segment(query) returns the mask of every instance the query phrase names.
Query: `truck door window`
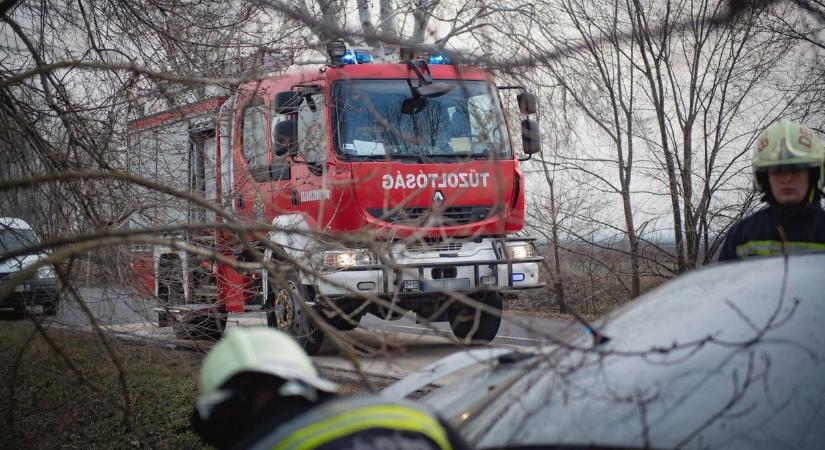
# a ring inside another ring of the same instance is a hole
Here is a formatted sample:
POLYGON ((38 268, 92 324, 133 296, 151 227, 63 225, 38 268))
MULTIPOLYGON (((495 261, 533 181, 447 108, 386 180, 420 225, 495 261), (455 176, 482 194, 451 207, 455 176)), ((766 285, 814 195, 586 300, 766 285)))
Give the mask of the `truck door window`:
POLYGON ((306 162, 321 164, 325 163, 325 154, 327 146, 327 135, 325 129, 323 99, 323 94, 311 94, 305 98, 298 110, 298 140, 301 152, 306 162))
POLYGON ((496 110, 492 108, 491 95, 485 94, 467 97, 467 108, 468 110, 466 115, 469 119, 469 134, 484 142, 494 142, 498 143, 503 142, 504 138, 501 133, 500 119, 496 110))
POLYGON ((250 166, 257 166, 267 164, 266 151, 266 142, 265 109, 261 100, 257 99, 252 101, 245 106, 243 116, 242 151, 245 159, 250 166))
MULTIPOLYGON (((201 129, 190 130, 190 192, 209 200, 215 200, 215 175, 216 170, 214 161, 215 153, 215 129, 201 129)), ((194 222, 203 222, 207 220, 208 216, 206 209, 200 206, 192 205, 190 211, 190 220, 194 222)))

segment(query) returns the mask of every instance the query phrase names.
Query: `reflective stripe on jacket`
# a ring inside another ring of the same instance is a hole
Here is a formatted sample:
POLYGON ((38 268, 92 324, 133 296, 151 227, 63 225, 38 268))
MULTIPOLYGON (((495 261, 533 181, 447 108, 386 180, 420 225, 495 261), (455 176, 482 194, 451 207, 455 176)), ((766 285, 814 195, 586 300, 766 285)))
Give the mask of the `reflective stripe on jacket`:
POLYGON ((757 212, 734 225, 726 237, 719 256, 719 261, 742 259, 751 257, 784 254, 808 253, 825 250, 825 211, 818 203, 805 206, 784 207, 770 206, 757 212))
POLYGON ((825 251, 825 244, 805 242, 786 242, 765 240, 761 241, 756 240, 747 242, 736 247, 736 254, 739 259, 742 259, 753 256, 763 256, 781 254, 793 254, 808 253, 820 251, 825 251))
POLYGON ((463 446, 453 444, 449 433, 434 415, 409 402, 388 401, 378 396, 348 397, 329 401, 281 426, 271 434, 260 439, 252 448, 263 450, 303 450, 360 448, 364 449, 381 448, 420 450, 453 450, 463 446))

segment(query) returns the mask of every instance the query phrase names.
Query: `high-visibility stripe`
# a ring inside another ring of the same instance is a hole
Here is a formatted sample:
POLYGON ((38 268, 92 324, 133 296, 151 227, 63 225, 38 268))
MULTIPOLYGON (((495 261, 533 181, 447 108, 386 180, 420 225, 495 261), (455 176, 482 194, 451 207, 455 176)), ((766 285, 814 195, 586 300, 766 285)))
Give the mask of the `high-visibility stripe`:
POLYGON ((451 449, 445 430, 436 420, 421 412, 403 406, 385 405, 363 407, 317 422, 296 431, 273 447, 272 450, 310 450, 341 437, 361 431, 376 428, 384 428, 393 430, 414 432, 422 434, 432 440, 443 450, 451 449))
POLYGON ((825 244, 820 243, 788 241, 790 242, 767 240, 758 240, 756 241, 749 241, 736 247, 736 253, 739 258, 746 258, 750 256, 762 256, 782 254, 796 254, 807 253, 825 250, 825 244))

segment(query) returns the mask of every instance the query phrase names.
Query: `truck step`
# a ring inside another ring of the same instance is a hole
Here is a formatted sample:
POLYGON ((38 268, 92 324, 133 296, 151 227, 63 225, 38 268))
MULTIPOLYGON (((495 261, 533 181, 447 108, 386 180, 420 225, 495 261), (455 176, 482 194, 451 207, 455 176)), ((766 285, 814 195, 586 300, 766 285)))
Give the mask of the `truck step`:
POLYGON ((217 303, 218 297, 218 289, 216 285, 199 285, 193 290, 192 294, 192 298, 195 302, 200 303, 217 303))
POLYGON ((194 289, 195 294, 196 293, 216 293, 217 291, 217 286, 213 285, 201 285, 194 289))
POLYGON ((191 313, 194 312, 199 312, 222 307, 222 305, 218 303, 198 303, 196 304, 172 305, 165 307, 157 307, 153 308, 154 311, 160 313, 166 313, 174 315, 191 313))
POLYGON ((263 305, 255 304, 248 304, 244 305, 244 312, 260 312, 264 310, 264 309, 263 305))

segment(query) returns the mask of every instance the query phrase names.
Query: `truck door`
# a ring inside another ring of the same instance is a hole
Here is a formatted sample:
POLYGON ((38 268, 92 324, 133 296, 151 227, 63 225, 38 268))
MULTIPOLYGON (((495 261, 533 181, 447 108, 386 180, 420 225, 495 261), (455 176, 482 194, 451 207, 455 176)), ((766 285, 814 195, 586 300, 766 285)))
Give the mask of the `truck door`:
MULTIPOLYGON (((202 125, 190 127, 189 187, 190 192, 206 200, 212 201, 216 200, 215 187, 216 166, 215 161, 215 128, 202 125)), ((214 213, 207 213, 206 209, 198 205, 191 205, 189 212, 189 223, 202 223, 215 220, 214 213)))
POLYGON ((271 153, 271 129, 267 125, 273 116, 267 109, 266 103, 262 97, 254 97, 244 105, 238 125, 241 129, 239 133, 241 153, 242 157, 235 160, 236 164, 235 176, 236 210, 248 219, 261 223, 269 223, 274 216, 281 212, 276 206, 281 204, 289 183, 289 169, 282 161, 273 161, 271 153))
POLYGON ((331 188, 326 179, 328 140, 326 124, 326 112, 323 91, 313 89, 312 93, 305 95, 297 113, 297 126, 299 154, 294 157, 291 164, 290 191, 289 201, 293 210, 297 210, 306 214, 314 220, 320 228, 329 221, 330 214, 334 214, 331 198, 331 188))

